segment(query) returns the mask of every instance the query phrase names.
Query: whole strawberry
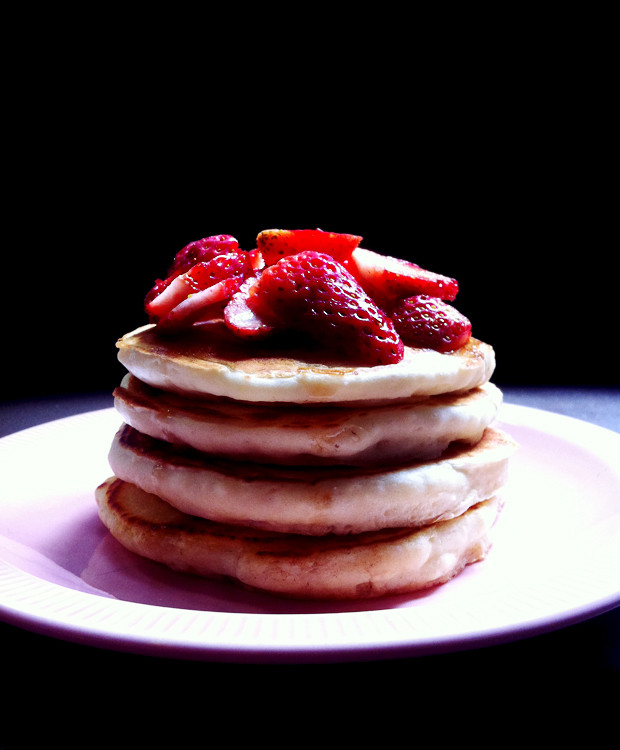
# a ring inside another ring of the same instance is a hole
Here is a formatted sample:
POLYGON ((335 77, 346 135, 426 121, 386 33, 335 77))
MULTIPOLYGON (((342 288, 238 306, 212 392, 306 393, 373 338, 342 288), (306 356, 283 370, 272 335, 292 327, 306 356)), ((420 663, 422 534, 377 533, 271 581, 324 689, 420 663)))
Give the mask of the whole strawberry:
POLYGON ((471 335, 471 323, 465 316, 448 303, 438 298, 425 295, 418 295, 401 300, 391 311, 390 316, 398 333, 405 344, 413 347, 424 348, 430 348, 443 353, 453 351, 466 344, 471 335))
POLYGON ((404 348, 392 322, 366 293, 346 268, 329 255, 311 251, 305 251, 284 258, 265 269, 251 289, 247 302, 248 306, 262 319, 275 327, 303 331, 324 345, 362 364, 374 365, 395 363, 402 359, 404 348))

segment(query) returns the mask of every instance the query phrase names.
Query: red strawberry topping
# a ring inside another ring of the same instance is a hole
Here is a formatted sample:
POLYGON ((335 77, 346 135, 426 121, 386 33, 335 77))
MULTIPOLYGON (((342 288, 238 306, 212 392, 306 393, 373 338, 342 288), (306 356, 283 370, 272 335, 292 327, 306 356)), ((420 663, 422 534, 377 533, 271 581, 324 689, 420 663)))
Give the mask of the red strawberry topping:
POLYGON ((168 277, 173 277, 185 272, 195 265, 199 262, 208 261, 216 256, 225 253, 234 252, 239 249, 238 241, 230 235, 213 235, 192 242, 188 244, 175 255, 173 262, 167 274, 168 277))
POLYGON ((227 327, 238 336, 248 339, 264 338, 274 333, 274 328, 258 315, 249 307, 248 302, 251 288, 258 282, 257 276, 249 276, 232 296, 224 310, 224 321, 227 327))
POLYGON ((146 303, 146 310, 152 320, 162 326, 171 328, 190 324, 209 317, 223 309, 219 303, 227 302, 245 279, 252 271, 251 260, 248 254, 241 250, 237 250, 223 254, 216 255, 208 261, 198 262, 187 271, 171 278, 162 291, 146 303))
POLYGON ((196 323, 211 320, 222 315, 225 307, 241 283, 241 278, 230 278, 218 282, 204 289, 190 295, 171 310, 166 316, 159 320, 157 324, 160 329, 171 331, 188 327, 196 323))
POLYGON ((242 252, 239 248, 238 241, 230 235, 213 235, 190 243, 177 252, 169 269, 165 279, 157 279, 153 286, 146 295, 144 303, 146 307, 168 287, 175 278, 188 271, 200 262, 206 262, 218 255, 230 253, 242 252))
POLYGON ((145 300, 145 308, 151 320, 165 333, 216 318, 221 319, 237 337, 249 339, 262 339, 278 332, 302 332, 357 362, 370 365, 398 362, 404 355, 404 346, 431 348, 440 352, 451 352, 466 344, 472 334, 470 321, 447 302, 457 297, 457 280, 424 269, 413 263, 359 247, 361 236, 312 229, 296 230, 269 229, 258 234, 256 248, 248 252, 240 249, 237 240, 230 235, 215 235, 190 243, 175 255, 167 277, 156 281, 145 300))
POLYGON ((350 258, 352 251, 361 243, 362 237, 356 235, 328 232, 318 229, 285 230, 279 229, 269 229, 259 233, 256 240, 258 249, 261 253, 266 265, 272 265, 282 258, 299 252, 312 251, 330 255, 340 262, 345 262, 350 258))
POLYGON ((424 294, 447 300, 454 300, 458 291, 458 282, 454 279, 426 270, 411 262, 384 255, 362 248, 356 248, 352 254, 349 268, 364 289, 380 304, 386 304, 405 297, 424 294))
POLYGON ((391 311, 390 316, 398 333, 405 344, 414 347, 430 348, 443 353, 455 350, 465 345, 471 336, 471 323, 466 317, 452 306, 444 301, 427 295, 418 295, 400 301, 391 311))
POLYGON ((256 284, 251 287, 247 303, 257 316, 277 328, 291 328, 305 332, 328 347, 336 349, 355 361, 370 365, 396 363, 402 359, 404 347, 391 321, 365 292, 346 268, 331 256, 311 251, 304 251, 286 257, 265 269, 256 284))

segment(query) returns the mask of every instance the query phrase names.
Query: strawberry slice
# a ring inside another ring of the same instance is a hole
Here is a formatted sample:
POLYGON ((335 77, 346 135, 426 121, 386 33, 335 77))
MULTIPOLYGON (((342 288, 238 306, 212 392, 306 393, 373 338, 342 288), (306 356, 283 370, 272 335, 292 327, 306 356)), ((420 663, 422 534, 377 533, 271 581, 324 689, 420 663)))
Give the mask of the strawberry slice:
POLYGON ((239 245, 237 240, 233 236, 223 234, 210 236, 191 242, 181 249, 175 256, 171 266, 167 273, 167 277, 175 277, 187 271, 198 263, 208 261, 218 255, 225 254, 239 250, 239 245))
POLYGON ((456 350, 467 343, 471 335, 471 323, 465 316, 448 303, 440 299, 426 295, 417 295, 400 301, 392 310, 390 316, 398 333, 405 344, 416 348, 429 348, 444 353, 456 350))
POLYGON ((144 305, 147 312, 151 302, 157 297, 170 285, 174 278, 175 277, 168 277, 165 279, 157 279, 151 288, 146 295, 144 301, 144 305))
POLYGON ((352 251, 361 243, 362 237, 356 235, 328 232, 318 229, 300 229, 294 230, 268 229, 259 233, 256 240, 257 248, 261 253, 266 265, 272 265, 282 258, 294 254, 305 251, 313 251, 330 255, 340 262, 345 262, 350 258, 352 251))
POLYGON ((161 291, 147 302, 145 309, 152 321, 162 325, 175 326, 190 324, 200 317, 200 310, 231 297, 246 277, 253 272, 249 255, 240 249, 226 254, 217 255, 210 260, 198 262, 187 271, 171 278, 161 291), (202 293, 214 286, 219 288, 208 294, 202 293))
POLYGON ((198 265, 185 273, 169 278, 164 281, 159 281, 147 296, 145 309, 151 321, 156 322, 164 317, 177 305, 190 295, 201 290, 199 283, 194 279, 193 274, 199 275, 200 266, 198 265))
POLYGON ((353 251, 348 268, 367 292, 381 305, 387 305, 392 301, 411 296, 424 294, 446 300, 454 300, 458 291, 458 282, 454 279, 426 270, 411 262, 393 257, 382 255, 373 251, 358 247, 353 251))
POLYGON ((171 309, 166 316, 159 320, 157 325, 161 329, 170 332, 185 328, 197 323, 212 320, 223 315, 225 307, 239 287, 242 281, 240 277, 222 280, 204 289, 192 294, 171 309))
POLYGON ((218 255, 241 252, 237 240, 230 235, 213 235, 189 243, 177 253, 164 279, 157 279, 145 297, 144 303, 146 307, 168 287, 176 277, 186 273, 200 262, 208 262, 218 255))
POLYGON ((269 324, 250 308, 248 301, 251 289, 258 281, 257 276, 249 276, 239 287, 225 307, 223 315, 226 326, 238 336, 247 339, 261 339, 271 335, 274 331, 274 327, 269 324))
POLYGON ((264 258, 260 250, 254 249, 247 252, 250 259, 251 266, 254 271, 258 271, 262 270, 265 266, 264 258))
POLYGON ((312 251, 304 251, 286 257, 265 269, 249 291, 247 304, 258 317, 277 328, 303 331, 324 345, 362 364, 372 365, 396 363, 402 359, 404 348, 392 322, 366 293, 343 265, 330 256, 312 251))

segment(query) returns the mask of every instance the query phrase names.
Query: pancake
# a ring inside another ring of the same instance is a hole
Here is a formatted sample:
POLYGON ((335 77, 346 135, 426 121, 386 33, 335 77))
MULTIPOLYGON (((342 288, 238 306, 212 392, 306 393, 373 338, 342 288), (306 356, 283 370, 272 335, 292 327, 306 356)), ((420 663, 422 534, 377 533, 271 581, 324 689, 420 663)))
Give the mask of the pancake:
POLYGON ((191 399, 147 386, 129 374, 114 392, 115 407, 125 422, 144 434, 211 454, 270 463, 305 465, 336 464, 368 466, 385 465, 409 460, 436 457, 455 440, 475 444, 497 415, 502 399, 501 391, 490 383, 462 394, 433 397, 390 405, 341 407, 239 403, 218 399, 191 399))
POLYGON ((330 535, 319 539, 287 534, 280 534, 211 522, 181 513, 159 498, 118 479, 111 478, 97 488, 96 496, 101 520, 118 542, 131 551, 181 572, 207 577, 233 579, 247 587, 289 597, 321 599, 358 599, 417 591, 446 582, 462 571, 465 566, 483 559, 490 547, 489 533, 501 508, 500 501, 492 498, 475 506, 457 518, 419 529, 390 529, 353 536, 330 535))
POLYGON ((436 459, 387 468, 335 467, 292 467, 233 461, 177 447, 145 435, 124 424, 114 437, 109 455, 110 468, 116 476, 162 498, 182 512, 220 522, 290 533, 313 535, 358 533, 389 527, 415 527, 456 516, 475 504, 494 495, 506 482, 509 459, 516 447, 511 438, 500 430, 490 426, 475 446, 454 445, 436 459))
POLYGON ((203 238, 177 252, 166 280, 157 280, 145 299, 145 311, 152 322, 125 334, 117 341, 118 359, 128 372, 114 392, 114 404, 122 422, 110 446, 108 461, 113 475, 95 490, 100 519, 117 541, 131 552, 180 572, 238 582, 248 588, 296 598, 356 599, 414 592, 442 584, 486 556, 516 443, 496 425, 503 393, 490 381, 495 369, 495 349, 470 335, 471 323, 443 301, 455 299, 458 281, 374 252, 370 264, 358 262, 349 252, 362 238, 347 235, 348 259, 364 283, 345 275, 322 255, 304 255, 300 276, 286 259, 284 275, 270 283, 269 260, 306 246, 309 237, 336 259, 344 235, 284 233, 285 251, 281 230, 266 230, 270 242, 245 257, 240 277, 226 257, 210 254, 238 243, 228 235, 203 238), (434 312, 416 317, 420 305, 408 302, 406 315, 398 307, 399 299, 437 294, 434 312), (378 300, 392 317, 377 328, 364 312, 378 300), (366 341, 347 352, 348 337, 359 334, 366 341), (364 354, 370 336, 373 352, 389 348, 389 357, 364 354), (222 317, 229 290, 240 288, 222 317), (403 345, 404 341, 424 341, 428 347, 403 345), (279 305, 290 302, 289 313, 280 315, 279 305), (361 287, 373 290, 371 301, 361 287), (314 317, 304 317, 307 304, 314 317))
POLYGON ((313 348, 306 339, 297 347, 272 345, 269 351, 265 343, 253 344, 232 334, 221 321, 195 326, 169 337, 164 336, 151 324, 124 335, 117 343, 119 361, 138 379, 156 388, 191 395, 206 394, 252 402, 321 403, 380 403, 400 399, 466 391, 484 384, 490 379, 495 367, 495 353, 491 346, 473 338, 462 348, 446 354, 428 349, 405 348, 404 358, 396 364, 358 367, 329 358, 325 352, 313 348))

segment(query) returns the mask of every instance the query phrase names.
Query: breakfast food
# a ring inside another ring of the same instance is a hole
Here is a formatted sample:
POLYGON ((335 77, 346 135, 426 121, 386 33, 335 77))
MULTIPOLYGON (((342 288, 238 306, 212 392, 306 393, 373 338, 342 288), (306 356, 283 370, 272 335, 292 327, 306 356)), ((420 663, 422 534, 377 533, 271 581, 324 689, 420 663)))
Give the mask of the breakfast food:
POLYGON ((487 554, 515 442, 495 424, 502 400, 501 392, 490 380, 496 363, 492 347, 472 336, 470 321, 452 305, 459 288, 454 279, 361 247, 361 236, 311 230, 264 230, 251 250, 243 250, 231 235, 215 235, 189 244, 176 254, 165 278, 156 281, 144 300, 149 323, 119 338, 118 358, 128 371, 113 395, 122 423, 111 444, 109 460, 113 475, 95 491, 101 520, 120 543, 137 554, 178 570, 202 576, 230 579, 249 588, 296 598, 362 598, 410 592, 444 583, 487 554))

